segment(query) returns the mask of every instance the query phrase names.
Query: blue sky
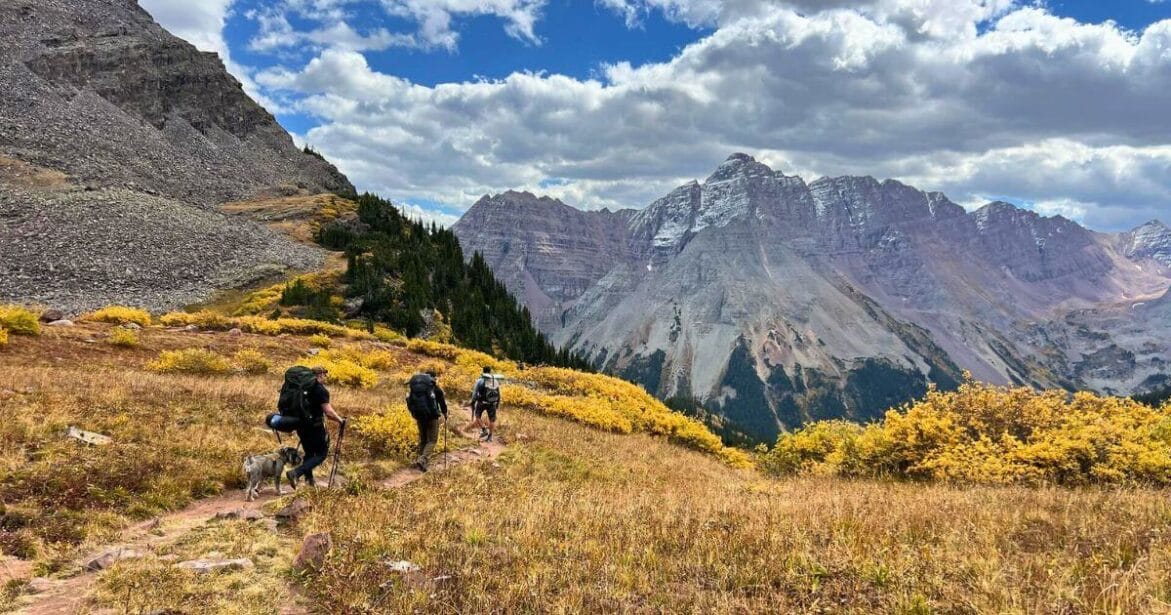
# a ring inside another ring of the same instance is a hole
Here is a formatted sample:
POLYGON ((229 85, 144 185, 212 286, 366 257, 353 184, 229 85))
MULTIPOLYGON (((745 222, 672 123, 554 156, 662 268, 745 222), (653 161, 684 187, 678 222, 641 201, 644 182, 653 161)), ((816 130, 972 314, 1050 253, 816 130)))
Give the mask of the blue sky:
POLYGON ((413 207, 416 213, 448 223, 482 194, 516 188, 551 194, 579 207, 642 207, 680 183, 704 176, 732 151, 745 151, 779 169, 811 179, 821 175, 862 174, 897 178, 974 207, 993 194, 1050 214, 1065 214, 1096 228, 1115 230, 1171 214, 1171 125, 1164 111, 1171 85, 1171 2, 1054 0, 1042 4, 1009 0, 212 0, 205 1, 141 0, 160 23, 204 49, 218 51, 241 81, 289 130, 336 162, 359 185, 413 207))

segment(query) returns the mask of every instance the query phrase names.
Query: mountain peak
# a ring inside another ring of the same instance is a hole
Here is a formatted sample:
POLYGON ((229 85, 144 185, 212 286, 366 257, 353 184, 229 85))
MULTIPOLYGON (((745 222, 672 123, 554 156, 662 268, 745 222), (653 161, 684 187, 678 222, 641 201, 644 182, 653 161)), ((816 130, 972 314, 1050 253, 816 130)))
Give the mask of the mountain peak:
POLYGON ((774 174, 773 170, 766 165, 759 162, 751 156, 743 153, 734 153, 716 168, 704 183, 711 183, 725 181, 741 176, 750 177, 765 177, 774 174))

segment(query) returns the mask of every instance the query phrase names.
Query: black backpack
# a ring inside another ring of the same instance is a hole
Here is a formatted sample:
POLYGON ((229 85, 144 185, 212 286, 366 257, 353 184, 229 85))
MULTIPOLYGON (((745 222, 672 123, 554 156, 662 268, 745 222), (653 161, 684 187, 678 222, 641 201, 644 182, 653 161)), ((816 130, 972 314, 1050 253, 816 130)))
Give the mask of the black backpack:
POLYGON ((435 393, 436 384, 433 378, 426 374, 415 374, 409 381, 408 385, 409 393, 406 399, 407 408, 413 417, 417 419, 435 419, 439 417, 439 408, 435 393))
POLYGON ((480 402, 485 407, 493 410, 497 409, 500 403, 501 399, 499 383, 494 376, 483 378, 484 386, 480 402))
POLYGON ((313 419, 313 415, 308 398, 309 392, 317 382, 315 373, 310 368, 303 366, 294 366, 285 371, 284 382, 280 391, 277 407, 281 416, 296 419, 301 422, 309 423, 313 419))

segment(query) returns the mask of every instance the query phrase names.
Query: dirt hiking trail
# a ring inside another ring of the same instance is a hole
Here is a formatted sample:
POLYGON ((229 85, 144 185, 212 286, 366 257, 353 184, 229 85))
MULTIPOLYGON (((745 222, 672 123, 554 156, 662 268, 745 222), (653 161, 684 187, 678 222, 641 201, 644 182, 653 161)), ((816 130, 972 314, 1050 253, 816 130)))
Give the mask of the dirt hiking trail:
MULTIPOLYGON (((64 570, 64 578, 33 578, 36 589, 15 612, 20 615, 70 615, 83 612, 112 613, 117 611, 88 608, 86 603, 102 571, 89 565, 107 554, 113 554, 111 564, 125 554, 131 557, 141 557, 176 542, 193 530, 213 520, 227 518, 241 518, 269 524, 277 532, 277 519, 264 514, 262 510, 266 504, 280 499, 272 489, 269 482, 258 497, 252 502, 245 501, 243 491, 234 489, 218 496, 198 500, 180 510, 130 526, 122 532, 118 541, 89 549, 64 570)), ((428 473, 409 467, 398 470, 379 483, 382 488, 399 489, 431 474, 462 465, 493 460, 505 450, 505 443, 495 440, 448 452, 446 462, 442 452, 434 452, 428 473)), ((27 577, 33 564, 20 560, 0 561, 0 581, 27 577)), ((302 615, 310 612, 303 604, 287 604, 281 611, 281 615, 302 615)), ((297 589, 290 586, 288 596, 299 596, 297 589)), ((285 487, 285 497, 296 493, 285 487)))

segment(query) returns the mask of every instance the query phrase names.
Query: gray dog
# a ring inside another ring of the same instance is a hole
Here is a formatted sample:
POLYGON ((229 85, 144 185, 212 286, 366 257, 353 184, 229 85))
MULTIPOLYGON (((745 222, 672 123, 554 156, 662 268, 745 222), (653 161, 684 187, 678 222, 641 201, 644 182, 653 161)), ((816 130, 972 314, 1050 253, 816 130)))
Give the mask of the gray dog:
POLYGON ((295 467, 301 465, 302 457, 297 448, 289 447, 284 447, 273 453, 262 455, 248 456, 243 463, 243 471, 247 479, 246 500, 251 501, 259 494, 259 490, 264 479, 272 477, 275 483, 277 495, 283 495, 281 480, 285 466, 295 467))

